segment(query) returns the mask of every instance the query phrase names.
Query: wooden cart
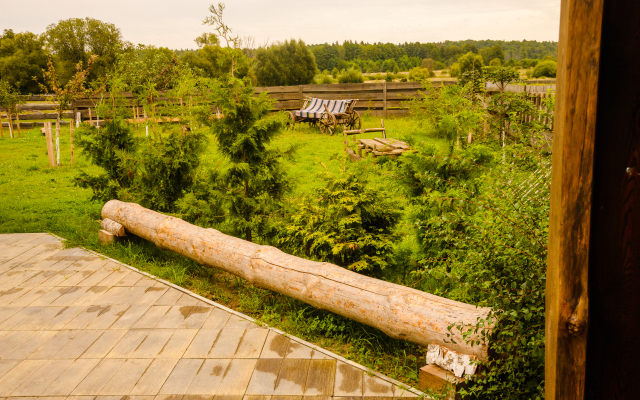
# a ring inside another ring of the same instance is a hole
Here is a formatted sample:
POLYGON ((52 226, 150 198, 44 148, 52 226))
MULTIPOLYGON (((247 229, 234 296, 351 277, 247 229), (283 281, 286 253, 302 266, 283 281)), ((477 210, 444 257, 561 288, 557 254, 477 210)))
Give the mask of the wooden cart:
POLYGON ((354 110, 357 99, 341 100, 330 100, 314 98, 306 98, 302 109, 295 111, 289 113, 292 123, 301 122, 305 122, 318 125, 321 132, 324 133, 333 134, 339 125, 347 129, 360 129, 361 125, 361 118, 358 112, 354 110))

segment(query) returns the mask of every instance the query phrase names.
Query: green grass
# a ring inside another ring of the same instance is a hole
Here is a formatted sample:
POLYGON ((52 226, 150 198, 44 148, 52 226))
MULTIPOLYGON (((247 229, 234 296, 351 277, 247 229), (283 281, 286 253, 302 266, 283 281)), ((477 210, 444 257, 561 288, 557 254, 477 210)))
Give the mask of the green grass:
MULTIPOLYGON (((97 239, 102 204, 90 201, 90 191, 73 186, 73 178, 82 170, 95 174, 99 169, 93 166, 76 150, 75 164, 71 165, 69 128, 61 128, 61 167, 49 167, 45 140, 39 129, 24 130, 21 138, 9 139, 6 130, 4 139, 0 139, 0 233, 37 232, 50 232, 67 239, 67 246, 82 246, 99 252, 179 285, 220 303, 243 312, 268 324, 321 346, 410 385, 417 384, 417 369, 425 350, 409 343, 391 339, 377 330, 327 312, 317 310, 305 304, 278 294, 252 287, 242 280, 220 271, 202 266, 186 258, 167 251, 162 251, 150 243, 134 237, 128 241, 114 246, 101 246, 97 239)), ((285 131, 272 145, 279 146, 298 145, 299 149, 294 161, 286 162, 287 171, 296 182, 295 191, 290 195, 293 200, 309 194, 322 183, 317 176, 325 167, 336 174, 342 166, 339 156, 343 154, 343 135, 339 132, 332 136, 321 135, 316 127, 297 124, 294 129, 285 131)), ((443 147, 445 143, 428 138, 426 131, 410 118, 386 119, 387 137, 415 141, 431 141, 443 147)), ((394 184, 394 180, 385 169, 368 160, 357 164, 359 173, 367 174, 373 186, 395 195, 400 208, 406 201, 394 184)), ((202 163, 209 168, 224 163, 212 138, 202 163)), ((405 235, 399 246, 415 246, 406 220, 400 229, 405 235)), ((364 116, 363 127, 380 127, 380 119, 364 116)), ((374 137, 378 134, 368 134, 357 138, 374 137)), ((386 277, 395 281, 398 277, 386 277)))

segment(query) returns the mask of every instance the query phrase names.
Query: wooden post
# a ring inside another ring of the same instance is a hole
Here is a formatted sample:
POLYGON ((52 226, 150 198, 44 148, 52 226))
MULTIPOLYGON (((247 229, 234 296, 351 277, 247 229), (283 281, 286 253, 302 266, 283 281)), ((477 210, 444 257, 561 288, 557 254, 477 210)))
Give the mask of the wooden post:
POLYGON ((76 114, 75 125, 77 129, 80 125, 81 121, 81 114, 82 113, 78 112, 76 114))
POLYGON ((303 106, 304 102, 304 97, 302 85, 299 85, 299 91, 300 105, 300 109, 303 106))
POLYGON ((387 117, 387 81, 383 82, 383 115, 386 120, 387 117))
POLYGON ((4 138, 2 120, 2 115, 0 110, 0 138, 4 138))
POLYGON ((13 131, 13 122, 11 116, 11 114, 8 110, 7 116, 8 114, 8 119, 9 129, 10 137, 13 138, 14 138, 13 131))
POLYGON ((92 122, 92 112, 90 107, 88 108, 89 114, 89 123, 91 126, 92 122))
POLYGON ((70 143, 71 161, 72 166, 74 163, 74 156, 73 133, 73 129, 74 121, 72 120, 70 120, 70 143))
MULTIPOLYGON (((563 0, 561 7, 560 35, 556 103, 556 128, 553 140, 553 159, 546 296, 545 392, 547 400, 583 399, 585 394, 585 378, 589 303, 588 288, 588 271, 592 188, 594 157, 594 143, 596 128, 596 108, 598 101, 598 86, 603 0, 584 1, 580 0, 563 0)), ((620 347, 617 352, 625 352, 620 347)))
POLYGON ((60 119, 56 120, 56 140, 55 144, 56 150, 56 166, 60 166, 60 127, 59 120, 60 119))
POLYGON ((54 148, 52 138, 52 123, 50 122, 45 122, 44 129, 45 127, 45 136, 47 148, 49 163, 51 167, 55 166, 55 161, 54 148))

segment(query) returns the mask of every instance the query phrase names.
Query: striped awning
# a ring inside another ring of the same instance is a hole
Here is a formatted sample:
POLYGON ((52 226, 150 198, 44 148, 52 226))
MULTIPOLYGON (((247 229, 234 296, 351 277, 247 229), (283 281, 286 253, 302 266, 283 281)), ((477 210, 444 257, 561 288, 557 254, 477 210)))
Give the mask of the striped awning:
POLYGON ((312 98, 308 106, 304 109, 295 111, 294 114, 299 117, 310 118, 320 118, 325 111, 325 104, 328 111, 333 114, 339 113, 343 113, 346 109, 347 105, 351 100, 325 100, 316 98, 312 98))

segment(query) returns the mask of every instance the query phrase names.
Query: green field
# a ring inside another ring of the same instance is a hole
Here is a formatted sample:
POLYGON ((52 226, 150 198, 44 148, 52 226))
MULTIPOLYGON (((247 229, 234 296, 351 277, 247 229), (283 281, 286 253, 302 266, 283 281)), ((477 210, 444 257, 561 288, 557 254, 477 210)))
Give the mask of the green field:
MULTIPOLYGON (((4 139, 0 139, 0 233, 37 232, 50 232, 67 239, 67 246, 81 246, 97 251, 182 286, 220 303, 250 315, 267 323, 411 385, 416 385, 418 364, 422 360, 423 350, 415 345, 391 339, 377 330, 313 308, 302 303, 274 293, 252 287, 241 280, 225 273, 201 266, 181 256, 157 249, 154 245, 135 238, 114 246, 101 246, 97 240, 102 203, 90 202, 91 191, 74 186, 73 179, 81 170, 91 173, 99 172, 77 149, 73 166, 71 160, 69 131, 67 126, 61 133, 61 167, 49 167, 45 140, 39 129, 22 131, 22 138, 9 139, 6 128, 4 139)), ((316 128, 297 124, 293 130, 286 130, 272 145, 284 147, 293 144, 300 146, 295 159, 286 163, 288 172, 295 181, 295 187, 290 200, 309 194, 323 182, 316 176, 325 168, 338 173, 341 163, 343 135, 322 136, 316 128)), ((404 207, 406 200, 385 168, 368 160, 356 166, 358 173, 367 175, 373 186, 396 197, 398 207, 404 207)), ((430 138, 417 122, 410 118, 398 118, 385 121, 388 137, 410 140, 414 142, 429 141, 444 147, 444 143, 430 138)), ((204 167, 213 167, 224 163, 211 136, 208 149, 203 159, 204 167)), ((414 246, 407 222, 399 227, 404 233, 400 246, 414 246)), ((380 119, 364 116, 363 127, 380 127, 380 119)), ((399 277, 386 277, 397 281, 399 277)))

